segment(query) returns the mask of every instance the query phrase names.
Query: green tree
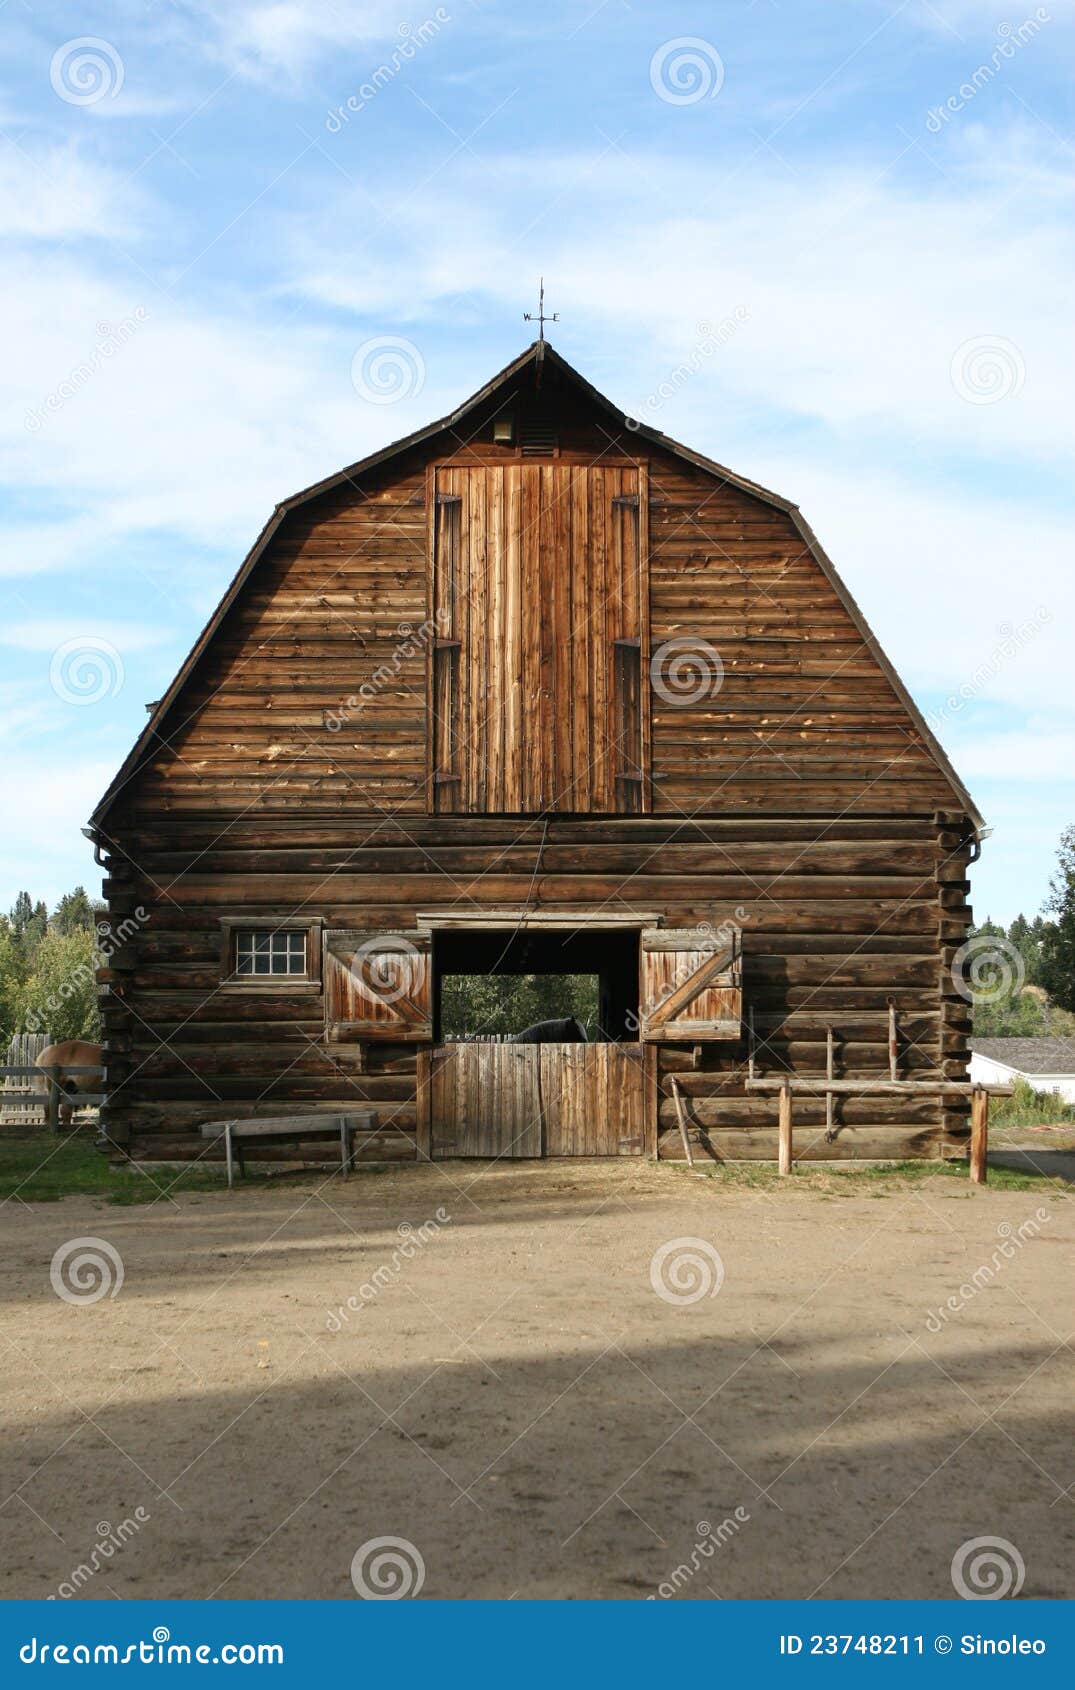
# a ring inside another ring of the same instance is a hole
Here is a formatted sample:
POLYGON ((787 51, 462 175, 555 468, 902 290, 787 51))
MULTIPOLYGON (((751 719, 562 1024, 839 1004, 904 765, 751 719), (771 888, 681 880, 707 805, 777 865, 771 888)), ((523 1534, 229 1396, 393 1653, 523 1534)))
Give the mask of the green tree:
POLYGON ((597 1035, 597 977, 586 975, 485 974, 487 975, 447 975, 442 982, 441 1007, 442 1029, 445 1034, 493 1035, 518 1033, 535 1021, 575 1015, 585 1024, 591 1039, 597 1035))
POLYGON ((53 914, 50 924, 55 931, 64 935, 77 931, 93 930, 99 916, 104 910, 103 904, 93 904, 84 889, 80 884, 71 892, 62 897, 53 914))
POLYGON ((5 1053, 12 1034, 16 1031, 19 1016, 20 996, 23 974, 21 951, 9 921, 0 916, 0 1043, 5 1053))
POLYGON ((1041 949, 1041 982, 1052 999, 1066 1011, 1075 1011, 1075 825, 1064 830, 1059 843, 1057 867, 1050 885, 1050 892, 1044 908, 1055 918, 1044 925, 1041 949))
POLYGON ((17 1030, 47 1032, 53 1041, 78 1038, 98 1038, 100 1026, 96 1000, 96 937, 94 931, 81 928, 65 934, 51 929, 37 947, 32 966, 18 993, 17 1030))
POLYGON ((34 906, 30 893, 24 890, 18 893, 9 918, 11 930, 16 938, 20 938, 33 915, 34 906))
POLYGON ((1007 938, 1019 953, 1024 965, 1026 982, 1031 985, 1041 985, 1042 949, 1045 927, 1043 919, 1038 915, 1031 923, 1021 912, 1008 928, 1007 938))
POLYGON ((25 964, 29 964, 48 927, 48 916, 47 905, 42 901, 34 902, 28 891, 19 891, 9 917, 12 934, 25 964))

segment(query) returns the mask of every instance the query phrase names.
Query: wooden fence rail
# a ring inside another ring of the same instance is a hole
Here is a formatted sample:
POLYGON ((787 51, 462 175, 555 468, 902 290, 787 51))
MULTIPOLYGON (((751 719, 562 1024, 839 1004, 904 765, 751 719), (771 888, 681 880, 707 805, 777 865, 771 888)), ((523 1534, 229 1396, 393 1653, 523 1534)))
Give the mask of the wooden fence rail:
POLYGON ((778 1093, 778 1157, 780 1174, 790 1174, 793 1162, 793 1093, 830 1097, 834 1095, 871 1094, 920 1096, 925 1093, 967 1095, 971 1096, 971 1135, 969 1151, 969 1176, 972 1182, 984 1184, 987 1178, 988 1110, 989 1096, 1011 1096, 1014 1091, 1014 1084, 980 1084, 975 1082, 939 1079, 912 1080, 868 1078, 854 1079, 784 1074, 746 1080, 747 1091, 778 1093))
POLYGON ((67 1103, 73 1108, 98 1107, 105 1101, 105 1093, 74 1092, 69 1094, 64 1088, 62 1080, 73 1077, 96 1076, 103 1082, 105 1072, 103 1066, 91 1065, 47 1065, 8 1064, 0 1066, 0 1078, 46 1079, 46 1091, 44 1097, 36 1096, 27 1088, 25 1092, 6 1095, 10 1104, 32 1106, 36 1104, 45 1109, 47 1122, 51 1130, 58 1132, 61 1105, 67 1103))

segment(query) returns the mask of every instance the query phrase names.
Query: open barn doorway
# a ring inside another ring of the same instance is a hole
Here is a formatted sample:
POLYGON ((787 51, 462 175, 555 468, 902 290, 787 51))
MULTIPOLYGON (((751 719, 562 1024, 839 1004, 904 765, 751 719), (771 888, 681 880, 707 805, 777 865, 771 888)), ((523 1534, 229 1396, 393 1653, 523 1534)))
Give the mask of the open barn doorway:
POLYGON ((432 1155, 510 1157, 641 1154, 643 1145, 642 1048, 638 1041, 639 931, 589 928, 547 931, 464 928, 435 933, 433 946, 435 1043, 430 1074, 432 1155))

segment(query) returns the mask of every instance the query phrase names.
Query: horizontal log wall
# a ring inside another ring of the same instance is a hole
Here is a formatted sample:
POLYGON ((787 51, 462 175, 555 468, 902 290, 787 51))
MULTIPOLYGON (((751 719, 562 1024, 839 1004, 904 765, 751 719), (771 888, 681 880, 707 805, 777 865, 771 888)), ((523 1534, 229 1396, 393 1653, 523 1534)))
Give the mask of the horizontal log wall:
POLYGON ((789 512, 615 427, 575 391, 547 400, 560 410, 555 456, 541 466, 493 443, 483 422, 460 440, 450 432, 292 511, 278 528, 161 726, 159 745, 136 778, 140 797, 162 811, 249 807, 306 813, 330 803, 419 814, 434 810, 726 812, 927 813, 953 804, 952 791, 904 703, 789 512), (503 507, 476 505, 481 522, 472 534, 468 501, 459 537, 460 556, 478 560, 459 585, 450 629, 461 649, 433 656, 435 611, 448 612, 434 597, 432 492, 475 487, 485 475, 515 491, 503 507), (642 603, 607 500, 623 488, 640 489, 642 603), (716 656, 711 687, 683 666, 685 649, 716 656), (521 496, 539 474, 547 493, 541 508, 521 496), (629 654, 612 642, 628 634, 646 647, 629 654), (643 780, 625 783, 638 760, 643 780))
MULTIPOLYGON (((419 910, 453 907, 466 914, 507 905, 653 911, 671 928, 732 921, 742 928, 744 1002, 753 1009, 758 1041, 757 1072, 823 1073, 827 1026, 835 1029, 837 1074, 888 1074, 888 999, 897 1004, 903 1073, 916 1077, 965 1075, 969 1013, 947 972, 968 924, 966 835, 955 816, 731 818, 699 822, 650 819, 552 820, 542 845, 543 824, 480 818, 342 819, 338 813, 295 818, 190 814, 181 821, 141 802, 116 818, 106 891, 114 924, 132 921, 138 929, 112 960, 104 978, 109 1135, 136 1155, 174 1158, 203 1153, 197 1126, 226 1114, 278 1113, 283 1103, 313 1108, 368 1103, 380 1110, 380 1136, 362 1154, 414 1156, 422 1111, 416 1050, 390 1045, 369 1047, 364 1067, 353 1050, 325 1050, 323 1000, 315 986, 265 994, 221 985, 221 917, 270 922, 298 914, 331 927, 373 930, 413 927, 419 910)), ((660 1154, 681 1154, 669 1079, 679 1076, 698 1154, 775 1157, 776 1101, 745 1092, 746 1045, 708 1046, 697 1068, 690 1048, 661 1046, 657 1066, 660 1154)), ((796 1108, 797 1146, 810 1156, 936 1156, 954 1152, 965 1134, 965 1103, 850 1097, 837 1104, 837 1137, 824 1141, 824 1102, 803 1099, 796 1108)))
POLYGON ((952 805, 952 792, 895 689, 789 514, 678 460, 655 454, 649 465, 650 642, 656 681, 652 696, 652 805, 654 812, 787 809, 904 813, 952 805), (709 658, 714 680, 708 688, 689 670, 677 679, 674 665, 692 645, 709 658))
POLYGON ((162 811, 181 811, 213 804, 289 809, 334 799, 423 811, 426 807, 426 670, 429 649, 425 464, 396 462, 390 475, 322 497, 311 508, 290 515, 270 543, 167 717, 159 750, 137 776, 139 795, 162 811))

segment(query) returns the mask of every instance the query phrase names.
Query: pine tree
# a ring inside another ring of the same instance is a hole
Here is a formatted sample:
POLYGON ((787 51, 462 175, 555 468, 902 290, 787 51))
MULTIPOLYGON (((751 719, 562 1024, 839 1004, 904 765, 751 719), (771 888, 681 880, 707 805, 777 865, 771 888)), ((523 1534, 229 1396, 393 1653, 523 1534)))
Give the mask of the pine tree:
POLYGON ((33 902, 28 891, 20 891, 17 895, 14 905, 10 913, 10 922, 13 933, 16 938, 20 938, 33 916, 34 910, 33 902))
POLYGON ((51 928, 63 936, 76 932, 93 930, 98 913, 83 887, 79 885, 72 891, 61 898, 52 917, 51 928))
POLYGON ((1053 877, 1045 907, 1055 918, 1045 924, 1042 943, 1041 982, 1051 999, 1065 1010, 1075 1011, 1075 825, 1064 830, 1059 843, 1057 870, 1053 877))

